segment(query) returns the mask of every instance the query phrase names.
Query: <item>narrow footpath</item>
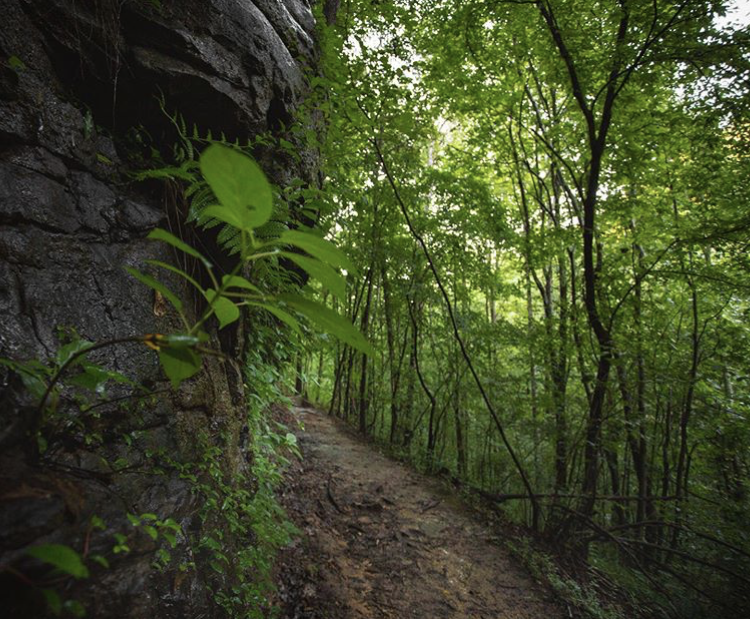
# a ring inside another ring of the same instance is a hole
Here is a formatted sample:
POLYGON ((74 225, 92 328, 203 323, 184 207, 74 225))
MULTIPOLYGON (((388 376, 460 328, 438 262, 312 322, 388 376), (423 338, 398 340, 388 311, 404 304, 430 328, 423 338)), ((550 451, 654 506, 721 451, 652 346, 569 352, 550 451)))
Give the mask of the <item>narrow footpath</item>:
POLYGON ((380 454, 337 419, 308 408, 296 408, 293 417, 304 426, 304 431, 294 428, 305 460, 294 464, 283 491, 283 503, 303 536, 281 555, 278 570, 278 601, 283 619, 441 618, 522 619, 557 619, 569 616, 544 587, 534 581, 500 544, 495 531, 485 525, 442 484, 380 454))

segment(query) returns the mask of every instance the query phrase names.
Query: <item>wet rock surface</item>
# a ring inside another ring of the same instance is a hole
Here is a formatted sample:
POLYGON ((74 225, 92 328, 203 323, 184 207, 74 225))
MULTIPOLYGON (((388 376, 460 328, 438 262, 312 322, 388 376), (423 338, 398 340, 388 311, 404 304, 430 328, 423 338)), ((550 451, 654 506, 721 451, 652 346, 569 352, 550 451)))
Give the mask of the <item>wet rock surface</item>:
MULTIPOLYGON (((154 226, 168 226, 183 216, 180 205, 166 200, 161 185, 137 185, 128 174, 145 162, 130 139, 137 135, 168 152, 177 135, 158 102, 206 132, 243 140, 288 123, 305 93, 304 70, 315 64, 314 17, 305 0, 163 0, 159 7, 147 1, 2 0, 0 36, 0 356, 14 359, 49 358, 59 346, 59 328, 68 328, 95 342, 169 329, 174 319, 153 292, 126 274, 123 266, 143 266, 148 259, 175 260, 170 251, 144 238, 154 226)), ((149 454, 160 451, 188 460, 197 456, 196 438, 203 432, 223 444, 227 471, 243 470, 247 463, 243 444, 244 398, 237 364, 215 358, 207 360, 204 374, 171 396, 152 352, 142 345, 121 343, 93 357, 162 394, 142 405, 105 407, 78 427, 51 428, 49 449, 40 461, 28 433, 38 414, 14 375, 0 368, 0 593, 0 607, 6 617, 44 616, 47 608, 32 584, 39 566, 24 556, 27 547, 41 543, 65 543, 85 555, 101 554, 109 558, 109 569, 90 562, 91 578, 77 582, 65 578, 56 585, 65 599, 80 599, 92 617, 212 617, 217 612, 199 568, 180 571, 178 565, 200 564, 180 536, 168 568, 157 571, 151 567, 158 544, 131 527, 125 514, 151 513, 175 519, 185 532, 200 532, 199 506, 189 484, 175 473, 147 474, 154 466, 149 454), (127 532, 130 552, 113 555, 114 534, 127 532), (106 524, 104 530, 90 528, 93 515, 106 524), (95 448, 86 443, 85 434, 96 435, 95 448)), ((254 153, 275 182, 316 179, 315 156, 308 154, 295 162, 268 149, 254 153)), ((242 328, 221 340, 223 351, 242 356, 242 328)))

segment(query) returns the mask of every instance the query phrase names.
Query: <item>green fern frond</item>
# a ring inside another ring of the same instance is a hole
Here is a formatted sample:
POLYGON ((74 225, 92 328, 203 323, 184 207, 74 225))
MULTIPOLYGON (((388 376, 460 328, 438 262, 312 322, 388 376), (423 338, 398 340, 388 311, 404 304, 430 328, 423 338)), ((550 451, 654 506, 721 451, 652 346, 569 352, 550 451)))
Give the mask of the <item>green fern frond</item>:
POLYGON ((228 226, 224 226, 217 235, 217 240, 223 249, 231 255, 239 253, 241 249, 241 235, 238 229, 228 226))

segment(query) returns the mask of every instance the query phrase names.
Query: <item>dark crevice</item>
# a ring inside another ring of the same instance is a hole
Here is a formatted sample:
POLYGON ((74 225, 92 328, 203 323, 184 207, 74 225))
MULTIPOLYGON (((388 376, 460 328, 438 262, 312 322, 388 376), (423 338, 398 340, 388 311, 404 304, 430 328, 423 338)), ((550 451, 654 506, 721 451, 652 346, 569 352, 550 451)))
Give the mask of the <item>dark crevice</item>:
MULTIPOLYGON (((108 296, 102 287, 96 274, 93 274, 92 279, 101 299, 102 306, 105 314, 111 326, 112 332, 115 332, 117 327, 117 321, 107 300, 108 296)), ((118 357, 115 350, 112 355, 112 363, 115 370, 119 371, 118 357)))
MULTIPOLYGON (((37 323, 36 313, 33 309, 29 308, 27 315, 29 317, 36 339, 41 345, 45 350, 48 356, 52 356, 52 352, 45 342, 41 334, 39 326, 37 323)), ((20 293, 25 294, 22 288, 20 293)), ((24 304, 28 306, 29 306, 25 303, 24 304)))
POLYGON ((67 231, 49 224, 43 223, 29 219, 20 214, 0 214, 0 231, 4 227, 21 230, 25 227, 33 228, 54 236, 61 237, 74 237, 81 243, 101 242, 106 233, 101 232, 80 224, 79 227, 72 231, 67 231))
POLYGON ((292 117, 281 97, 277 92, 270 102, 266 115, 267 128, 273 133, 277 133, 288 128, 292 121, 292 117))

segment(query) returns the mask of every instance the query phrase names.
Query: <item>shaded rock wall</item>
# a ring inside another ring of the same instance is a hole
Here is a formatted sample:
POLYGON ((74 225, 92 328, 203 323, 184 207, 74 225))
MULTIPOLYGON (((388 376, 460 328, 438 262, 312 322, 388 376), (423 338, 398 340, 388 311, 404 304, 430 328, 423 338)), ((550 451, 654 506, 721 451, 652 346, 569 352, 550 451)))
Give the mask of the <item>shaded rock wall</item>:
MULTIPOLYGON (((287 125, 306 90, 305 72, 315 63, 314 18, 306 0, 164 0, 159 4, 145 0, 0 0, 0 356, 16 359, 49 358, 59 346, 57 329, 71 327, 92 342, 168 329, 173 319, 149 290, 126 274, 123 265, 141 266, 146 259, 175 260, 165 248, 144 238, 151 228, 180 220, 180 199, 166 199, 162 186, 138 186, 126 173, 141 164, 152 145, 168 151, 177 136, 154 96, 161 92, 168 107, 205 130, 243 138, 287 125)), ((67 544, 83 553, 100 553, 110 558, 110 569, 92 567, 92 578, 77 583, 65 578, 56 585, 64 596, 82 599, 92 617, 220 617, 206 589, 205 571, 183 542, 179 544, 168 570, 151 570, 155 545, 146 536, 130 537, 131 553, 112 555, 113 533, 130 531, 125 514, 152 513, 176 519, 184 531, 199 535, 198 503, 188 484, 173 473, 143 474, 153 465, 146 453, 160 449, 188 461, 197 451, 196 436, 205 432, 224 452, 223 466, 230 472, 246 467, 244 400, 241 367, 243 328, 221 337, 221 346, 234 360, 207 359, 204 374, 170 395, 154 354, 143 346, 125 343, 100 352, 97 359, 163 394, 140 408, 104 407, 100 416, 50 429, 48 451, 38 461, 28 433, 34 409, 12 373, 0 370, 0 606, 5 617, 43 616, 46 610, 31 582, 41 576, 23 553, 29 545, 54 542, 67 544), (105 521, 106 531, 89 530, 93 514, 105 521), (174 566, 196 560, 198 568, 180 572, 174 566)), ((275 182, 282 185, 294 177, 316 183, 316 156, 305 151, 297 161, 268 149, 254 153, 275 182)), ((201 239, 210 252, 212 239, 201 239)))

